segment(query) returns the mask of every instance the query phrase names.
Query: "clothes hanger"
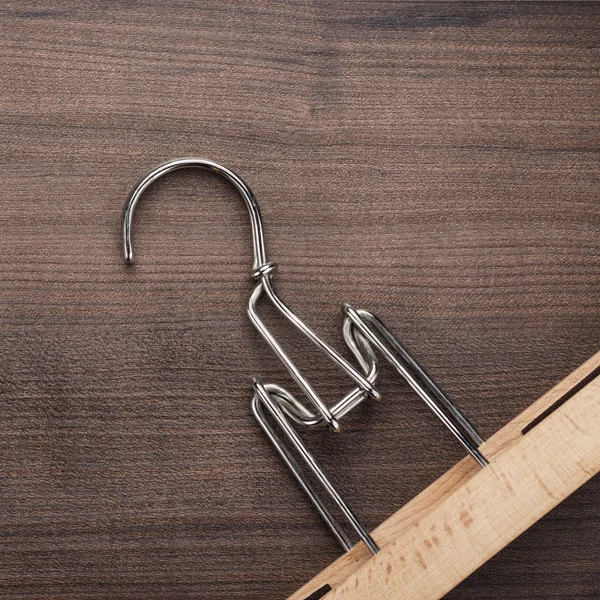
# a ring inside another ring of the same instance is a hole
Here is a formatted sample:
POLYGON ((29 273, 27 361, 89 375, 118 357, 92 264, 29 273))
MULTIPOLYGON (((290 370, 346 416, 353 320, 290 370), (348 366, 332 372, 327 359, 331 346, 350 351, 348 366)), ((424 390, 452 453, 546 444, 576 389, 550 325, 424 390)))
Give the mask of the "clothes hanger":
POLYGON ((164 163, 149 172, 133 189, 127 200, 123 219, 124 261, 133 263, 132 221, 135 208, 145 190, 158 179, 177 169, 198 168, 217 173, 232 183, 244 201, 250 217, 253 249, 252 277, 256 282, 247 306, 248 317, 304 394, 303 402, 279 384, 266 384, 256 377, 253 381, 252 409, 256 419, 346 553, 292 595, 288 600, 437 600, 446 593, 600 470, 600 351, 484 443, 474 427, 375 314, 343 304, 343 338, 359 366, 353 366, 303 322, 277 294, 273 282, 276 265, 267 260, 260 208, 249 186, 233 171, 215 162, 198 158, 183 158, 164 163), (340 420, 363 401, 381 399, 375 387, 378 374, 377 353, 386 360, 470 454, 371 533, 367 532, 309 451, 294 427, 325 427, 340 433, 340 420), (259 317, 257 305, 261 298, 269 300, 281 315, 314 344, 349 377, 352 389, 334 405, 328 407, 259 317), (354 546, 344 527, 335 518, 303 470, 300 461, 318 482, 361 541, 354 546))
POLYGON ((127 264, 133 263, 132 225, 135 209, 143 194, 154 182, 174 171, 189 168, 208 170, 223 177, 231 183, 242 197, 250 218, 253 249, 252 276, 256 284, 248 302, 247 313, 251 322, 289 372, 309 403, 304 403, 279 384, 266 384, 256 377, 253 381, 252 410, 258 422, 308 497, 345 550, 349 550, 353 544, 345 529, 333 515, 304 472, 298 461, 267 418, 265 409, 298 457, 321 485, 333 503, 345 518, 348 525, 375 555, 379 547, 347 504, 297 433, 292 423, 309 428, 325 426, 335 432, 341 432, 340 420, 365 400, 379 400, 381 396, 374 386, 379 372, 375 350, 385 358, 477 462, 482 467, 487 465, 487 458, 478 450, 483 441, 472 424, 378 318, 368 311, 354 309, 348 304, 343 305, 343 337, 359 366, 354 366, 303 322, 277 294, 273 281, 276 265, 267 259, 262 219, 258 203, 248 184, 238 175, 223 165, 201 158, 182 158, 163 163, 146 174, 132 190, 126 202, 123 220, 124 256, 127 264), (302 372, 268 329, 258 314, 257 305, 261 298, 268 299, 281 315, 348 376, 354 387, 332 407, 327 406, 302 372))

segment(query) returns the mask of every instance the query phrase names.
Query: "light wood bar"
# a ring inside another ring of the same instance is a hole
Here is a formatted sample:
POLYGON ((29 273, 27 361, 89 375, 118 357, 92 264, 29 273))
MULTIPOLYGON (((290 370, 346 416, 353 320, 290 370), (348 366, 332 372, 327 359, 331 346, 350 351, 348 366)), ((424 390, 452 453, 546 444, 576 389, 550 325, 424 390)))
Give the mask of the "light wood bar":
POLYGON ((372 559, 361 543, 334 562, 288 599, 303 600, 329 586, 333 590, 324 596, 326 600, 353 598, 439 598, 596 473, 600 466, 600 351, 484 443, 483 450, 492 463, 483 470, 468 456, 378 527, 373 534, 383 551, 372 559))

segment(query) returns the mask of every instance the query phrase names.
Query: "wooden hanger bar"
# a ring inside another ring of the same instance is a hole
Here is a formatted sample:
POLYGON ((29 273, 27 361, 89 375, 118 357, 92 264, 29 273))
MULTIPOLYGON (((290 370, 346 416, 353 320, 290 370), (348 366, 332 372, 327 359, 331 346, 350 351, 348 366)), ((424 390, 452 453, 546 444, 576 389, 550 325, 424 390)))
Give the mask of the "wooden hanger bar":
POLYGON ((407 599, 431 600, 440 598, 600 470, 600 351, 587 361, 489 439, 481 448, 492 464, 481 470, 472 458, 466 457, 415 498, 380 525, 372 534, 382 551, 373 558, 361 543, 334 562, 288 599, 293 600, 318 600, 407 599))

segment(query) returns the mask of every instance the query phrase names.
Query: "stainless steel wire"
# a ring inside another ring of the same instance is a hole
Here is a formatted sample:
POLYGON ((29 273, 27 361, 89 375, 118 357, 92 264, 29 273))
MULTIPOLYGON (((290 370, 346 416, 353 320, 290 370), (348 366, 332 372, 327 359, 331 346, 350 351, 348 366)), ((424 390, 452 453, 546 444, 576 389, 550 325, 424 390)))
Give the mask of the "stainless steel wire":
POLYGON ((202 158, 182 158, 163 163, 149 172, 134 188, 127 199, 123 220, 124 257, 128 264, 133 263, 132 222, 135 209, 142 194, 154 182, 173 171, 185 168, 200 168, 219 174, 232 183, 244 200, 250 218, 253 248, 252 276, 257 282, 248 301, 247 314, 254 326, 286 368, 310 404, 306 405, 281 386, 254 379, 252 406, 254 416, 313 504, 342 546, 348 551, 352 543, 344 528, 332 514, 297 460, 296 455, 328 495, 337 512, 341 513, 348 525, 375 555, 379 547, 339 494, 295 430, 292 423, 309 427, 326 426, 336 432, 340 431, 339 420, 368 398, 377 400, 381 398, 374 386, 378 373, 377 351, 385 358, 481 466, 489 464, 478 448, 483 441, 471 423, 377 317, 371 313, 344 305, 343 337, 359 366, 355 367, 306 325, 278 296, 272 280, 276 265, 267 260, 261 214, 254 194, 241 177, 222 165, 202 158), (270 332, 258 314, 258 303, 261 298, 269 300, 279 313, 341 369, 354 382, 354 387, 333 406, 328 407, 292 359, 270 332), (284 439, 277 433, 269 418, 277 425, 284 439))

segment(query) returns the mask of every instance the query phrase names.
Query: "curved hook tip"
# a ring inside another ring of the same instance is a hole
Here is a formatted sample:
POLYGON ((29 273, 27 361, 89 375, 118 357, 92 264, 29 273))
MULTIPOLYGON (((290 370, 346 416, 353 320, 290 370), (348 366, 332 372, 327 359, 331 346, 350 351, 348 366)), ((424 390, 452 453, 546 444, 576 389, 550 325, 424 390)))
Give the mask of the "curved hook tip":
POLYGON ((234 172, 220 164, 202 158, 182 158, 169 161, 154 168, 140 181, 130 193, 126 202, 123 218, 124 259, 126 264, 133 264, 132 240, 132 220, 135 207, 144 191, 156 180, 173 171, 185 168, 201 168, 219 174, 231 183, 242 197, 249 213, 252 231, 253 253, 253 273, 255 277, 263 277, 274 269, 268 262, 266 256, 262 221, 258 204, 249 186, 234 172))
POLYGON ((134 260, 132 247, 130 241, 129 243, 125 243, 124 250, 124 260, 127 265, 133 264, 134 260))

